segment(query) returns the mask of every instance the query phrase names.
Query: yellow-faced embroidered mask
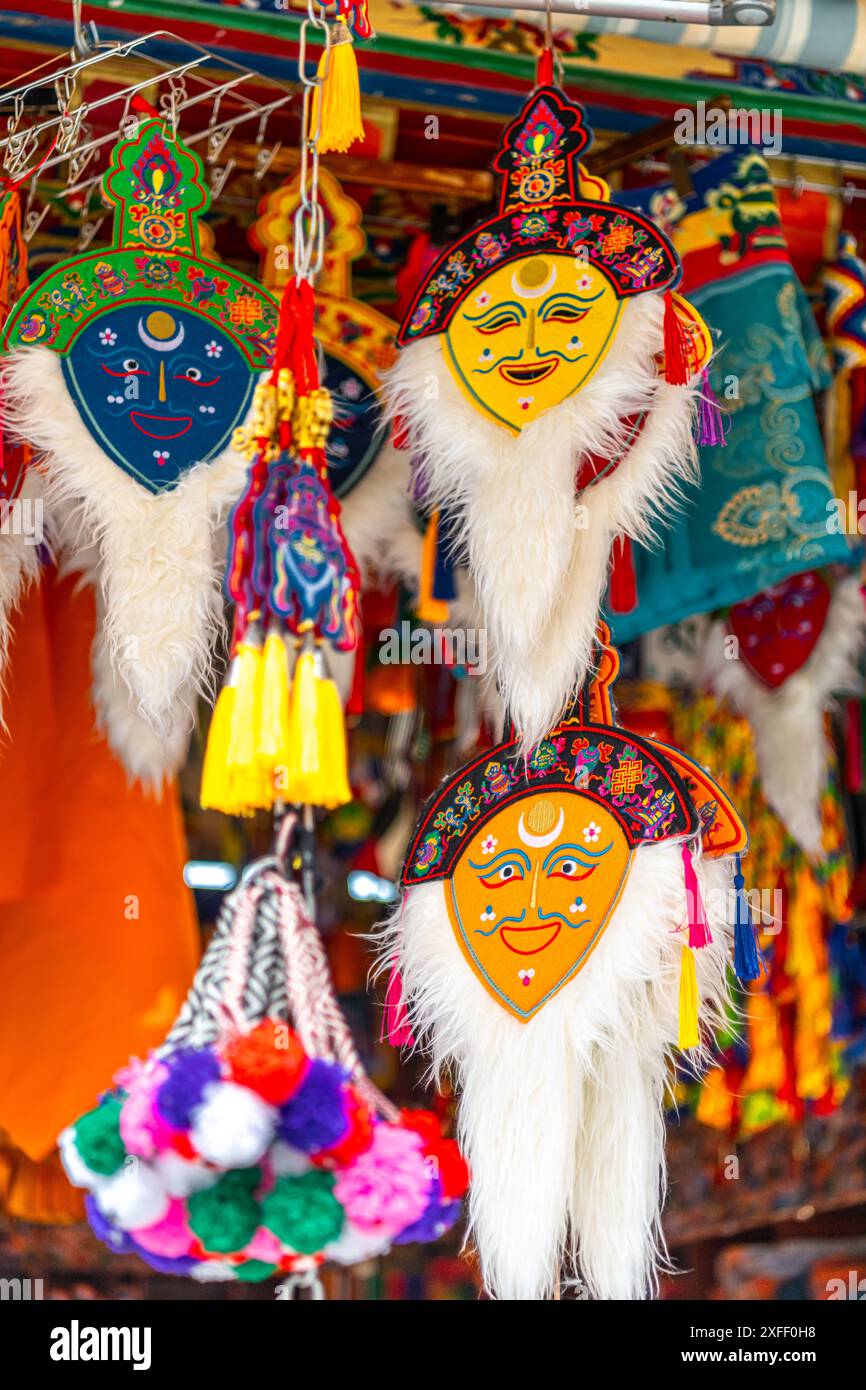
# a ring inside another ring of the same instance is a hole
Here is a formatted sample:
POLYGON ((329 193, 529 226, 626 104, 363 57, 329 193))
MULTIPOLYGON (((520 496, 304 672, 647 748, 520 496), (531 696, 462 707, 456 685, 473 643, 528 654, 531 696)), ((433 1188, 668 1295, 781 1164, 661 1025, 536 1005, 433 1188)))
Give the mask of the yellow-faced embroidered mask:
POLYGON ((465 846, 446 890, 446 903, 451 927, 469 965, 495 999, 521 1019, 528 1019, 583 967, 605 929, 625 883, 631 852, 625 833, 611 813, 593 801, 568 791, 529 795, 496 814, 465 846))
POLYGON ((614 338, 622 305, 607 277, 571 256, 541 254, 499 267, 480 282, 460 305, 445 333, 444 357, 459 388, 478 410, 515 432, 583 387, 602 362, 614 338))
MULTIPOLYGON (((601 364, 617 332, 622 301, 643 293, 673 290, 682 272, 670 241, 652 221, 633 209, 612 205, 607 184, 586 171, 578 160, 589 139, 582 109, 554 87, 537 88, 505 131, 493 168, 500 181, 498 212, 444 250, 419 286, 397 338, 403 348, 427 336, 442 335, 445 360, 457 384, 476 409, 513 433, 581 389, 601 364)), ((669 381, 685 383, 697 366, 686 358, 664 366, 669 381)))

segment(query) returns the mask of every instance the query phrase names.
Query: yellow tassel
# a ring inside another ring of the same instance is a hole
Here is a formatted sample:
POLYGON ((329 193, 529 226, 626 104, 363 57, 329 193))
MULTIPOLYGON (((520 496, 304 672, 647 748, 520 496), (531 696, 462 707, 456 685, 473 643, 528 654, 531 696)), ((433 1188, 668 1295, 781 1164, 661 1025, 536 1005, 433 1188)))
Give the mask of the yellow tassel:
POLYGON ((236 691, 230 681, 231 674, 219 695, 212 715, 203 762, 200 802, 203 809, 212 809, 231 814, 229 777, 227 765, 227 752, 236 691))
POLYGON ((236 659, 235 699, 229 731, 227 755, 227 764, 233 772, 249 769, 255 765, 261 702, 262 678, 262 650, 259 645, 246 641, 239 644, 236 659))
POLYGON ((683 1050, 699 1046, 698 1017, 698 1007, 699 1003, 694 956, 692 950, 687 946, 683 946, 681 954, 681 975, 680 979, 678 1047, 683 1050))
POLYGON ((318 773, 318 744, 315 737, 316 727, 316 684, 314 651, 307 648, 297 659, 291 691, 286 767, 287 776, 283 799, 297 804, 309 804, 309 793, 318 773))
POLYGON ((418 601, 416 608, 416 614, 419 620, 432 623, 447 622, 449 614, 448 604, 440 600, 436 600, 433 595, 436 555, 439 521, 439 510, 433 512, 429 520, 423 542, 418 601))
POLYGON ((293 803, 331 808, 347 803, 351 798, 346 771, 346 750, 342 711, 336 686, 326 674, 321 653, 308 648, 298 659, 291 691, 288 746, 288 776, 283 798, 293 803))
POLYGON ((326 774, 321 791, 322 800, 318 803, 330 809, 346 804, 351 800, 351 792, 348 781, 346 732, 342 707, 338 690, 332 678, 326 676, 320 683, 319 697, 326 758, 326 774))
POLYGON ((321 128, 318 145, 320 153, 335 152, 344 153, 358 140, 364 138, 357 62, 351 35, 345 21, 341 19, 341 28, 335 31, 335 36, 329 48, 324 51, 319 62, 317 74, 321 81, 315 94, 312 108, 310 138, 314 136, 319 124, 319 103, 321 99, 321 128))
POLYGON ((263 768, 269 772, 287 759, 289 732, 289 659, 285 641, 279 632, 272 630, 266 638, 263 655, 261 686, 261 703, 257 734, 257 753, 263 768))

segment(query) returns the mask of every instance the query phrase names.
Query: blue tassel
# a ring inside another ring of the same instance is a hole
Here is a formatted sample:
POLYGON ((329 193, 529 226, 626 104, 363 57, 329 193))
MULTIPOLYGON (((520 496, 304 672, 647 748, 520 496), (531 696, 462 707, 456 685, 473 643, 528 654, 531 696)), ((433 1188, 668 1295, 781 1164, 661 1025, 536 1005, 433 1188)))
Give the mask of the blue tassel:
POLYGON ((734 881, 736 897, 734 937, 734 967, 736 975, 742 983, 759 979, 765 968, 765 963, 753 922, 747 896, 745 890, 741 864, 741 856, 737 854, 734 881))

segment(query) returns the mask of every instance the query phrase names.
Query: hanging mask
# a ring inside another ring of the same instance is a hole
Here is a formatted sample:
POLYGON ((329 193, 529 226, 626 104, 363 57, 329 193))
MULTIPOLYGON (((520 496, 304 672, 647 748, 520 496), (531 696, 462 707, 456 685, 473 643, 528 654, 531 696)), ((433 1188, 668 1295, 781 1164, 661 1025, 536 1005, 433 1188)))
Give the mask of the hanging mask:
POLYGON ((866 609, 859 575, 847 574, 832 586, 825 574, 815 570, 789 578, 729 610, 727 621, 714 622, 705 640, 701 678, 751 723, 764 795, 793 838, 813 860, 822 857, 823 829, 821 803, 828 779, 826 716, 838 696, 857 694, 863 686, 859 667, 866 642, 866 609))
POLYGON ((161 123, 150 119, 115 147, 103 184, 104 199, 115 209, 111 246, 61 263, 44 274, 17 303, 3 337, 7 398, 17 429, 41 450, 47 524, 62 548, 67 566, 83 570, 101 589, 105 605, 104 644, 111 670, 98 681, 99 713, 120 756, 132 770, 140 771, 143 751, 134 744, 142 717, 159 738, 148 738, 159 776, 159 747, 175 764, 182 753, 196 692, 208 683, 212 645, 222 626, 216 533, 243 486, 246 462, 231 449, 232 432, 247 415, 257 375, 269 365, 275 338, 278 305, 256 282, 201 257, 199 220, 210 204, 200 161, 180 140, 167 139, 161 123))
POLYGON ((671 292, 680 279, 680 264, 670 243, 648 218, 612 204, 606 183, 588 174, 578 160, 590 137, 581 108, 552 86, 536 89, 507 129, 493 167, 500 183, 498 212, 441 253, 417 291, 397 338, 403 350, 387 379, 391 403, 419 464, 425 498, 447 521, 453 548, 468 569, 489 634, 494 675, 527 748, 544 735, 586 675, 614 537, 648 538, 654 519, 674 501, 679 483, 694 472, 691 389, 713 347, 706 327, 687 303, 671 292))
MULTIPOLYGON (((701 769, 673 749, 623 730, 614 720, 608 689, 619 667, 615 652, 603 646, 598 679, 527 759, 514 737, 483 753, 448 779, 426 807, 407 853, 402 876, 403 899, 384 935, 383 958, 403 992, 403 1027, 429 1048, 438 1074, 451 1068, 459 1090, 458 1127, 471 1172, 470 1224, 488 1291, 505 1299, 533 1299, 548 1296, 574 1253, 581 1278, 596 1298, 636 1298, 652 1290, 657 1263, 664 1156, 663 1104, 671 1051, 705 1041, 727 998, 729 871, 723 859, 746 849, 745 831, 732 805, 701 769)), ((754 934, 744 914, 742 926, 754 952, 754 934)))

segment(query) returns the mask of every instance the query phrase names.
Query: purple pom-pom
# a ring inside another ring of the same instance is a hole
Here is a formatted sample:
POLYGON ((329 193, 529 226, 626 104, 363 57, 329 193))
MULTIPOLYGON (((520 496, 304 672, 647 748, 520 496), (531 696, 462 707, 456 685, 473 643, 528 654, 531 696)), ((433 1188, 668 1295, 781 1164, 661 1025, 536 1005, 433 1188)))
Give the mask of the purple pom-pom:
POLYGON ((196 1266, 202 1261, 191 1256, 180 1256, 172 1257, 160 1255, 145 1249, 134 1240, 130 1238, 132 1252, 155 1271, 163 1274, 186 1275, 196 1266))
POLYGON ((294 1148, 307 1153, 312 1153, 327 1149, 338 1143, 346 1134, 349 1123, 347 1103, 348 1093, 346 1086, 348 1075, 341 1067, 320 1059, 313 1059, 298 1090, 290 1100, 280 1108, 277 1130, 279 1137, 294 1148))
POLYGON ((132 1252, 135 1247, 134 1243, 127 1233, 118 1229, 104 1216, 92 1194, 87 1192, 84 1199, 85 1210, 88 1222, 95 1236, 111 1250, 115 1253, 124 1254, 132 1252))
POLYGON ((434 1178, 431 1188, 431 1195, 425 1210, 420 1218, 403 1229, 393 1240, 393 1244, 405 1244, 413 1242, 430 1242, 437 1239, 454 1224, 460 1215, 462 1204, 460 1200, 442 1200, 442 1189, 440 1179, 434 1178))
POLYGON ((170 1073, 156 1093, 156 1107, 161 1117, 175 1129, 184 1130, 190 1128, 192 1111, 201 1103, 205 1086, 220 1078, 220 1063, 210 1048, 183 1048, 163 1060, 170 1073))

